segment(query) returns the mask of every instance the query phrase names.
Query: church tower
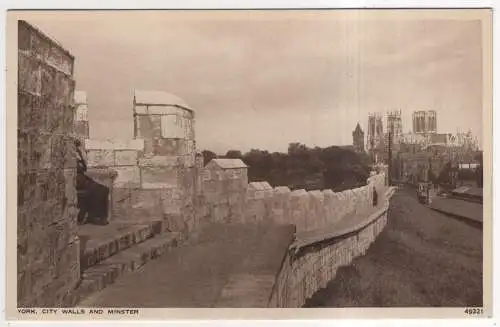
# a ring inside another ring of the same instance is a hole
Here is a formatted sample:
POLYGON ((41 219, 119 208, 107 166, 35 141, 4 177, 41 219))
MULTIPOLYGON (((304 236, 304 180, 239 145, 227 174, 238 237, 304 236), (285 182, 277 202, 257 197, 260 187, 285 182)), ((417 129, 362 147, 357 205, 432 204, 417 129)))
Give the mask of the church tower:
POLYGON ((364 133, 362 129, 361 128, 359 123, 357 123, 357 124, 353 132, 352 131, 353 141, 353 146, 356 152, 363 152, 365 151, 364 144, 364 133))

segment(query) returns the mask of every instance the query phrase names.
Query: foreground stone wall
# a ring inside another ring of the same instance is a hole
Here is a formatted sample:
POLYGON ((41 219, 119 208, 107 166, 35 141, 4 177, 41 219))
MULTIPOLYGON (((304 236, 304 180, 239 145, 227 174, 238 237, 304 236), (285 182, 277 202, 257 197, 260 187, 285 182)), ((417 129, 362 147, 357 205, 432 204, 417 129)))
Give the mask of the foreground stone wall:
POLYGON ((362 227, 347 231, 342 234, 324 238, 320 241, 314 242, 297 247, 292 246, 284 259, 281 270, 276 278, 273 290, 269 300, 268 307, 289 308, 299 308, 320 289, 326 287, 327 283, 335 278, 336 273, 340 267, 351 265, 354 258, 365 254, 367 250, 387 224, 387 213, 389 204, 388 199, 383 208, 367 217, 365 223, 362 227))
POLYGON ((77 236, 76 215, 76 205, 74 147, 74 141, 72 137, 74 118, 73 106, 74 88, 73 70, 74 60, 71 54, 59 45, 25 22, 20 20, 18 27, 18 192, 17 240, 18 305, 34 307, 39 306, 56 306, 61 304, 80 279, 79 257, 79 241, 77 236))

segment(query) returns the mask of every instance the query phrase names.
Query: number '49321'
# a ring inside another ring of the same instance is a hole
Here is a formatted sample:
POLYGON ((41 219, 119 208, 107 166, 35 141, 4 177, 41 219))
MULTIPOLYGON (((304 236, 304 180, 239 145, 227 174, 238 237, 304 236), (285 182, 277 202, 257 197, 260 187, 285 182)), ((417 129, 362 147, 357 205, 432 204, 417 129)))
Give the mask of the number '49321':
POLYGON ((481 308, 466 308, 464 312, 469 315, 482 315, 483 313, 483 309, 481 308))

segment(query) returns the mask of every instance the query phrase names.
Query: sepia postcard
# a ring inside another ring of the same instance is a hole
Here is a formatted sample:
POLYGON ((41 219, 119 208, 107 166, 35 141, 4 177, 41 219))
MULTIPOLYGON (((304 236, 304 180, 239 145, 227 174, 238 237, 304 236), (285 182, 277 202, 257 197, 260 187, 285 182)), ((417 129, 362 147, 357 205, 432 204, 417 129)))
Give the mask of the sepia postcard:
POLYGON ((6 318, 10 320, 276 319, 407 318, 483 318, 492 316, 492 9, 311 9, 307 10, 80 10, 8 11, 7 16, 7 279, 6 318))

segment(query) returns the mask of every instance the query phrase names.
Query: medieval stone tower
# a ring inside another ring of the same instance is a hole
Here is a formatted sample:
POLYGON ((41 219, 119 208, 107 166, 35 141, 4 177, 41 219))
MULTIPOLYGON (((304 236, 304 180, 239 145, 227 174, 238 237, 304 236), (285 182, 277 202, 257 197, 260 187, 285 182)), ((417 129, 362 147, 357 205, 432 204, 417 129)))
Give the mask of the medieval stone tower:
POLYGON ((353 141, 353 145, 356 152, 364 152, 365 149, 364 144, 364 133, 362 129, 361 128, 359 123, 357 123, 356 127, 352 133, 353 141))
MULTIPOLYGON (((181 215, 185 223, 194 224, 194 204, 196 175, 195 161, 194 111, 183 100, 176 96, 165 92, 136 90, 134 96, 134 138, 144 140, 144 149, 139 155, 138 163, 141 181, 141 189, 146 190, 159 190, 163 213, 169 215, 181 215)), ((190 229, 194 226, 184 226, 190 229)), ((177 225, 174 229, 180 228, 177 225)))

